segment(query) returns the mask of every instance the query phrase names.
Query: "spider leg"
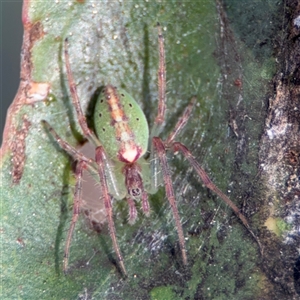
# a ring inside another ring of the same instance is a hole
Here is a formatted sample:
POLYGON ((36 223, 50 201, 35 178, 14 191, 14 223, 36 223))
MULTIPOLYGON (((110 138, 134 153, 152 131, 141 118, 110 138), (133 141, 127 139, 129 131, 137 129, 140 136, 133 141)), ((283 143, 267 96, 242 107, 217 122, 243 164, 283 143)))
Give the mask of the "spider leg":
POLYGON ((78 120, 79 123, 84 135, 88 138, 88 140, 96 146, 100 146, 101 145, 99 141, 95 135, 88 127, 85 115, 84 114, 81 107, 77 91, 76 84, 73 77, 70 64, 68 50, 68 40, 66 37, 64 44, 64 49, 66 68, 67 75, 72 101, 75 108, 78 120))
POLYGON ((246 218, 240 211, 236 205, 215 185, 214 184, 208 176, 208 175, 196 160, 186 146, 179 142, 174 142, 173 144, 173 148, 174 152, 181 151, 184 156, 190 163, 193 167, 205 185, 207 187, 218 195, 235 213, 242 222, 243 224, 254 238, 257 243, 259 246, 261 254, 263 254, 263 248, 258 238, 254 233, 251 228, 246 218))
POLYGON ((48 130, 53 137, 63 150, 64 150, 71 156, 75 158, 73 159, 80 161, 84 161, 91 164, 96 162, 89 158, 88 158, 78 151, 73 147, 63 140, 56 132, 47 121, 43 120, 41 122, 44 127, 48 130))
POLYGON ((170 146, 174 141, 176 137, 183 129, 187 123, 190 117, 197 98, 194 95, 191 100, 189 104, 184 111, 182 115, 179 119, 177 123, 172 131, 169 135, 165 142, 166 147, 167 146, 170 146))
POLYGON ((161 179, 159 175, 160 173, 160 168, 158 158, 156 152, 153 148, 152 138, 159 135, 163 128, 165 120, 166 106, 166 66, 165 59, 164 38, 162 34, 162 30, 160 24, 157 22, 158 36, 159 63, 158 72, 158 106, 157 115, 154 122, 153 126, 151 130, 149 141, 150 149, 150 167, 152 176, 151 179, 151 188, 150 193, 153 194, 156 192, 161 183, 161 179))
POLYGON ((149 217, 150 215, 150 207, 148 199, 148 193, 144 191, 142 197, 142 208, 143 212, 145 215, 145 216, 149 217))
POLYGON ((75 174, 76 178, 76 182, 74 195, 73 214, 71 224, 68 232, 64 253, 63 270, 65 274, 67 273, 70 248, 72 237, 78 217, 80 213, 80 208, 82 200, 82 176, 83 170, 86 166, 86 162, 85 161, 81 161, 77 163, 75 174))
MULTIPOLYGON (((77 87, 72 74, 69 58, 68 47, 68 39, 65 39, 64 45, 64 49, 66 68, 67 75, 73 106, 75 107, 76 113, 78 120, 80 126, 83 132, 84 136, 88 138, 88 139, 93 145, 97 147, 101 146, 101 144, 94 132, 89 128, 84 114, 81 107, 77 91, 77 87)), ((108 158, 105 162, 106 162, 106 169, 109 174, 108 174, 110 186, 110 190, 118 199, 123 198, 123 191, 121 191, 117 188, 116 179, 112 171, 111 162, 108 158)))
POLYGON ((112 210, 110 197, 108 193, 108 187, 106 181, 106 176, 111 181, 112 181, 110 177, 112 173, 111 167, 106 157, 102 147, 98 147, 96 150, 96 159, 98 159, 96 162, 91 159, 86 157, 70 145, 61 139, 61 138, 56 132, 48 123, 47 121, 43 120, 41 122, 47 129, 63 150, 64 150, 76 160, 79 162, 77 166, 75 174, 76 178, 76 185, 75 190, 73 212, 73 216, 69 231, 65 248, 64 266, 63 268, 65 273, 67 271, 69 251, 71 240, 75 225, 77 221, 80 209, 81 197, 82 168, 87 168, 92 176, 95 177, 97 173, 99 176, 95 178, 98 182, 100 177, 100 183, 102 190, 104 202, 108 218, 109 229, 113 242, 114 248, 120 262, 120 265, 123 273, 126 275, 126 272, 122 257, 117 243, 115 229, 112 217, 112 210), (108 171, 104 175, 104 167, 108 171))
POLYGON ((132 225, 133 224, 134 224, 137 218, 137 211, 134 201, 131 197, 127 197, 127 201, 129 208, 129 214, 128 223, 132 225))
MULTIPOLYGON (((65 150, 70 156, 74 158, 74 160, 81 161, 85 161, 87 164, 86 168, 87 168, 89 172, 96 181, 99 181, 98 168, 96 163, 92 158, 88 158, 78 151, 73 147, 63 140, 56 132, 46 120, 41 120, 43 125, 50 133, 63 150, 65 150)), ((107 179, 109 183, 110 191, 117 199, 123 199, 126 192, 122 189, 118 188, 116 183, 117 181, 114 175, 113 167, 109 159, 105 159, 105 167, 107 179)))
POLYGON ((111 198, 109 194, 108 188, 106 180, 105 169, 104 170, 106 163, 105 165, 106 156, 104 150, 102 146, 96 148, 96 161, 98 165, 98 171, 99 175, 103 201, 104 201, 104 205, 106 210, 107 217, 109 230, 115 252, 118 258, 119 264, 124 275, 127 276, 127 274, 123 260, 123 259, 116 237, 116 232, 113 217, 113 212, 112 207, 111 198))
POLYGON ((158 137, 154 137, 153 139, 153 143, 158 155, 162 169, 163 177, 165 185, 166 193, 167 197, 172 209, 176 225, 179 238, 179 243, 182 255, 182 257, 184 265, 187 265, 187 257, 186 252, 184 235, 176 203, 170 172, 167 161, 165 147, 163 141, 158 137))
POLYGON ((93 159, 89 158, 88 158, 78 151, 73 147, 63 140, 56 132, 47 121, 43 120, 41 122, 43 125, 50 133, 63 150, 65 150, 70 156, 74 158, 74 160, 87 162, 86 163, 86 167, 90 172, 93 176, 98 173, 96 163, 93 159))
POLYGON ((158 110, 153 127, 151 132, 150 139, 154 136, 158 136, 161 131, 165 121, 166 103, 166 69, 165 58, 164 39, 161 27, 159 23, 157 23, 158 32, 159 56, 158 80, 158 110))
MULTIPOLYGON (((196 101, 196 97, 194 96, 191 100, 189 104, 184 111, 184 112, 178 121, 172 132, 170 133, 168 137, 164 143, 165 147, 167 148, 171 147, 173 142, 176 137, 183 129, 187 123, 191 115, 193 107, 194 106, 196 101)), ((157 190, 161 182, 160 173, 161 168, 160 167, 156 151, 154 151, 153 146, 152 144, 151 146, 150 163, 151 175, 152 173, 151 180, 151 188, 150 193, 155 193, 157 190)))

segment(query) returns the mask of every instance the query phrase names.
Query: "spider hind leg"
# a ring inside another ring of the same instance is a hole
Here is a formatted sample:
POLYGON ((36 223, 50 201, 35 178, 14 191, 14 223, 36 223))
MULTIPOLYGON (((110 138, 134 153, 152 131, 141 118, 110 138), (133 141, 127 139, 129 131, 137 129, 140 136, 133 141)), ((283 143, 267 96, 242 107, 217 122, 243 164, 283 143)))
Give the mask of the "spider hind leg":
POLYGON ((118 262, 123 274, 127 277, 127 274, 122 255, 117 240, 116 235, 116 231, 113 218, 113 212, 111 200, 111 196, 109 195, 108 186, 106 182, 105 167, 105 154, 104 150, 102 146, 96 148, 96 161, 98 166, 98 170, 102 194, 101 196, 103 200, 106 211, 109 231, 113 243, 113 247, 116 254, 118 258, 118 262))
POLYGON ((77 164, 75 173, 76 181, 74 195, 73 214, 71 223, 69 229, 65 246, 64 254, 63 269, 63 270, 66 275, 68 268, 68 263, 70 248, 71 243, 73 234, 80 212, 80 208, 82 200, 82 180, 83 170, 86 166, 86 163, 83 161, 79 161, 77 164))

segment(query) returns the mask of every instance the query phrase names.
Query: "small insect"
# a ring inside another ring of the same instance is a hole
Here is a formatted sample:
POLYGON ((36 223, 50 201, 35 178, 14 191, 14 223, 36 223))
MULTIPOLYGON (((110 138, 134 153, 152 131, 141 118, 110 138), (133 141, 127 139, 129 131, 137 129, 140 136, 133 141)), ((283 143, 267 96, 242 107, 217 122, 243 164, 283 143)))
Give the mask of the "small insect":
POLYGON ((187 258, 184 234, 177 207, 172 182, 171 174, 166 155, 166 151, 181 152, 193 167, 205 185, 219 196, 225 202, 230 206, 258 243, 258 240, 250 228, 247 220, 234 203, 220 190, 216 187, 185 145, 175 140, 177 136, 185 126, 191 114, 196 97, 193 97, 166 140, 162 140, 159 136, 165 123, 166 103, 166 74, 164 40, 161 28, 157 23, 158 33, 159 63, 158 70, 158 109, 153 128, 150 132, 145 115, 135 100, 125 91, 108 84, 99 95, 95 106, 94 117, 95 133, 88 127, 86 118, 81 108, 75 82, 72 74, 69 59, 67 38, 64 44, 64 50, 67 75, 72 101, 76 111, 78 121, 85 137, 96 147, 95 153, 95 160, 88 158, 60 138, 53 128, 45 120, 41 121, 59 145, 77 161, 75 174, 76 178, 74 197, 73 215, 68 234, 65 247, 63 269, 67 273, 71 239, 79 215, 82 198, 81 191, 83 170, 87 169, 91 174, 97 174, 101 190, 101 199, 104 203, 106 211, 109 231, 121 271, 126 276, 126 270, 122 255, 116 237, 116 232, 113 218, 112 199, 126 199, 129 207, 129 223, 133 224, 137 217, 136 202, 141 202, 141 208, 145 216, 149 216, 150 210, 148 199, 148 194, 155 194, 160 184, 160 174, 162 173, 167 198, 172 210, 179 238, 179 244, 182 256, 183 264, 187 265, 187 258), (144 157, 149 148, 150 155, 147 160, 144 157))

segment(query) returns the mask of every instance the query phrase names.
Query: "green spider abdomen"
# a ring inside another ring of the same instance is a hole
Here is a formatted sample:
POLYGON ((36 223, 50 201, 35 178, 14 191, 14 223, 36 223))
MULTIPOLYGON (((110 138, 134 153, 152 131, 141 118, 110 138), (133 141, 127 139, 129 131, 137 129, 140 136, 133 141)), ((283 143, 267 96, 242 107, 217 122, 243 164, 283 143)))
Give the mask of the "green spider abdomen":
POLYGON ((133 163, 143 156, 147 150, 149 135, 148 123, 144 114, 137 102, 126 92, 122 89, 118 89, 108 84, 102 91, 99 96, 95 108, 94 117, 95 131, 107 154, 114 160, 118 160, 125 163, 133 163))

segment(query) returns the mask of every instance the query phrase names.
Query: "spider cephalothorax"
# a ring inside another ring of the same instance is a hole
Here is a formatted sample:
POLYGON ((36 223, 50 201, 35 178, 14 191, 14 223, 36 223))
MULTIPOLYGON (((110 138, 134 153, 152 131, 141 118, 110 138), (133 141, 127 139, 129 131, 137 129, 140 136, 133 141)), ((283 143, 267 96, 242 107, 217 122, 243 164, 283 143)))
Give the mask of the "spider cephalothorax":
POLYGON ((134 223, 137 217, 136 201, 141 201, 142 212, 147 216, 151 213, 148 200, 148 193, 155 193, 161 183, 159 179, 162 175, 166 191, 166 195, 172 210, 179 238, 179 244, 182 255, 183 263, 187 265, 187 260, 184 235, 178 211, 169 168, 166 155, 166 151, 180 152, 187 159, 206 186, 213 191, 230 206, 259 244, 257 237, 252 232, 246 219, 233 202, 220 190, 216 187, 185 145, 174 140, 186 124, 190 116, 196 97, 193 98, 174 128, 165 141, 158 137, 165 122, 166 100, 166 76, 164 42, 161 29, 158 23, 159 64, 158 73, 158 111, 150 134, 145 115, 135 100, 124 90, 108 85, 100 93, 95 106, 94 119, 95 133, 88 127, 86 118, 81 108, 70 66, 66 39, 65 44, 65 59, 67 74, 72 100, 83 135, 96 147, 95 160, 86 157, 60 138, 51 126, 45 120, 43 123, 59 144, 66 151, 78 162, 75 174, 77 179, 75 189, 73 215, 65 247, 64 271, 67 271, 70 245, 72 236, 79 213, 81 202, 82 169, 87 169, 92 174, 98 174, 101 190, 101 198, 104 202, 107 216, 109 230, 122 273, 126 274, 125 266, 117 240, 113 217, 112 198, 119 199, 126 199, 129 207, 129 223, 134 223), (150 154, 147 161, 144 156, 148 149, 150 154))

